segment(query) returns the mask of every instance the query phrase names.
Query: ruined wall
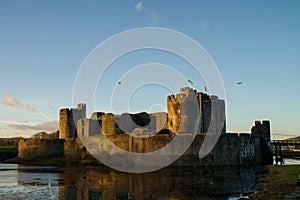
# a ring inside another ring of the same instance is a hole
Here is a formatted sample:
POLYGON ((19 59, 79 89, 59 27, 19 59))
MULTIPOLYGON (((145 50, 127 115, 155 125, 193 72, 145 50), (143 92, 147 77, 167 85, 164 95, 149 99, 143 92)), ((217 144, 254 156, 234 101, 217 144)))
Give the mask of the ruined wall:
POLYGON ((59 114, 59 138, 62 139, 67 138, 69 134, 70 130, 69 131, 70 126, 69 123, 70 113, 69 109, 65 108, 67 109, 60 109, 59 114))
POLYGON ((178 99, 173 95, 171 95, 167 97, 167 101, 168 117, 168 127, 173 133, 177 133, 178 129, 179 129, 181 120, 180 109, 180 105, 178 99))
MULTIPOLYGON (((254 136, 250 134, 222 134, 211 152, 205 157, 201 159, 198 156, 200 149, 205 137, 211 137, 211 134, 197 134, 191 145, 179 159, 172 164, 175 166, 193 166, 226 165, 232 165, 249 164, 258 162, 255 155, 260 152, 260 143, 257 144, 254 136)), ((188 140, 191 136, 187 134, 169 135, 166 134, 156 135, 150 138, 140 138, 131 136, 126 134, 121 135, 116 135, 108 136, 109 140, 119 147, 127 151, 139 153, 149 153, 160 149, 168 144, 171 145, 172 152, 169 154, 165 153, 167 160, 167 156, 179 156, 182 152, 179 151, 184 147, 176 146, 173 143, 169 144, 175 136, 179 138, 181 141, 188 140)), ((103 141, 103 136, 98 138, 94 138, 89 142, 88 149, 93 149, 97 151, 99 148, 100 141, 103 141)), ((108 159, 112 158, 118 153, 104 144, 101 148, 102 153, 106 153, 108 155, 108 159)), ((157 160, 151 160, 150 163, 154 165, 159 162, 157 160)), ((124 161, 119 160, 120 163, 125 162, 139 162, 126 160, 124 161)), ((139 163, 142 164, 148 165, 145 163, 139 163)))
POLYGON ((221 130, 222 133, 226 133, 226 110, 225 101, 221 99, 219 99, 218 104, 218 130, 221 130))
POLYGON ((209 95, 202 93, 198 93, 199 98, 200 102, 199 103, 201 106, 201 111, 200 113, 202 117, 202 121, 201 121, 200 125, 202 125, 201 131, 203 131, 200 133, 206 133, 210 132, 213 133, 217 132, 226 133, 226 116, 225 105, 225 101, 221 99, 214 95, 209 96, 209 95))
POLYGON ((191 88, 185 87, 187 88, 181 89, 179 94, 176 94, 176 97, 173 95, 167 97, 168 119, 168 125, 170 130, 174 133, 190 133, 195 132, 195 127, 199 128, 198 127, 198 124, 194 124, 197 120, 197 116, 198 118, 200 113, 195 110, 199 108, 199 104, 196 95, 195 90, 194 92, 191 88))
POLYGON ((248 163, 253 163, 256 161, 255 152, 255 138, 250 134, 225 134, 220 137, 220 139, 215 147, 213 151, 214 161, 218 163, 224 163, 222 164, 233 163, 237 164, 248 163))
POLYGON ((208 155, 201 159, 198 156, 199 151, 204 140, 204 136, 210 137, 210 134, 198 134, 189 149, 185 153, 184 155, 179 158, 173 165, 176 166, 203 166, 218 165, 216 166, 223 165, 235 165, 256 163, 255 150, 257 148, 255 144, 255 138, 250 134, 222 134, 213 149, 208 155))
POLYGON ((258 154, 257 155, 260 159, 257 160, 262 164, 271 164, 273 163, 272 156, 270 140, 271 140, 270 135, 270 121, 266 120, 262 121, 255 121, 255 125, 252 127, 251 132, 256 138, 257 144, 259 144, 260 151, 256 153, 258 154))
POLYGON ((80 139, 78 138, 66 138, 68 139, 64 139, 64 158, 71 160, 74 160, 79 161, 81 158, 83 151, 83 145, 80 139))
POLYGON ((103 112, 96 112, 92 113, 92 114, 90 119, 99 120, 101 120, 102 115, 106 114, 103 112))
POLYGON ((102 128, 101 130, 102 122, 103 121, 96 119, 81 119, 77 121, 77 126, 78 136, 83 137, 90 137, 96 135, 102 134, 102 128))
POLYGON ((251 132, 252 134, 264 137, 264 138, 266 141, 270 141, 271 140, 270 135, 270 121, 266 120, 262 121, 263 122, 259 121, 255 121, 255 125, 252 127, 251 132))
POLYGON ((55 139, 20 139, 18 145, 18 157, 21 158, 54 158, 63 157, 64 153, 64 142, 63 140, 55 139))
POLYGON ((102 134, 107 135, 105 136, 114 135, 116 132, 116 125, 114 115, 111 113, 106 113, 108 114, 104 114, 101 119, 102 121, 102 134))
POLYGON ((225 101, 213 95, 210 96, 204 93, 195 91, 187 87, 180 90, 180 93, 175 96, 173 95, 167 97, 168 119, 168 128, 174 133, 178 131, 187 133, 192 132, 194 124, 190 119, 194 119, 195 117, 199 117, 199 122, 197 130, 197 133, 214 133, 219 132, 226 133, 226 122, 225 101), (194 98, 197 98, 199 111, 195 112, 196 106, 193 106, 194 98), (199 116, 190 116, 196 114, 199 116))
POLYGON ((70 108, 72 109, 65 108, 60 110, 59 115, 59 137, 60 139, 71 138, 76 138, 77 136, 77 130, 76 128, 77 124, 77 120, 86 118, 86 105, 81 103, 82 104, 78 104, 77 108, 70 108))
POLYGON ((155 121, 155 131, 156 133, 163 129, 167 129, 168 127, 167 122, 168 114, 164 112, 155 112, 157 113, 152 113, 150 114, 154 117, 155 121))

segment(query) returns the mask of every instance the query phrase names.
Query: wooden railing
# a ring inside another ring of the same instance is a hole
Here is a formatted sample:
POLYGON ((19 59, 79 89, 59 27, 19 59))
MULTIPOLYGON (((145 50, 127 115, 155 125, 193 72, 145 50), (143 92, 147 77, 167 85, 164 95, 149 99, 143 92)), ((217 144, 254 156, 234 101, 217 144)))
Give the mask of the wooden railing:
POLYGON ((296 140, 272 140, 270 141, 271 145, 295 145, 299 144, 300 146, 300 141, 296 140))

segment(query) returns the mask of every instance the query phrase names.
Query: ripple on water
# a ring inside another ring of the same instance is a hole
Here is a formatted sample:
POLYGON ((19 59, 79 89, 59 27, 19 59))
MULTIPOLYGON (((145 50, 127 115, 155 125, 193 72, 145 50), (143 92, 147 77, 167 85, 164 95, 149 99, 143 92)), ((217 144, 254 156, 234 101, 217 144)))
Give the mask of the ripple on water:
POLYGON ((58 186, 31 186, 17 185, 15 186, 1 186, 0 189, 0 199, 13 200, 36 200, 45 199, 54 200, 58 199, 58 186))

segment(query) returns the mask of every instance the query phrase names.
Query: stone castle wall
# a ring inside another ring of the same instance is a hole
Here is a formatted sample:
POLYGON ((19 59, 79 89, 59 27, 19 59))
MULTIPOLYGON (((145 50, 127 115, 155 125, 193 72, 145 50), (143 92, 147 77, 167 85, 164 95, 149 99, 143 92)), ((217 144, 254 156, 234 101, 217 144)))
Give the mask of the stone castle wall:
POLYGON ((180 105, 178 99, 173 95, 167 97, 167 101, 168 117, 168 129, 174 133, 178 133, 177 132, 179 129, 181 121, 181 116, 179 110, 180 112, 180 105))
MULTIPOLYGON (((210 134, 197 134, 191 145, 179 159, 172 164, 175 166, 194 166, 217 165, 234 165, 260 163, 262 162, 260 144, 257 145, 256 137, 250 134, 221 134, 220 138, 210 153, 205 157, 200 159, 198 155, 205 137, 210 137, 210 134)), ((187 134, 172 135, 171 137, 165 134, 160 135, 156 135, 150 138, 143 138, 133 137, 124 133, 123 135, 117 135, 109 136, 108 139, 120 148, 126 151, 140 153, 146 153, 153 152, 162 148, 171 142, 174 137, 180 137, 180 140, 187 140, 190 136, 187 134)), ((95 137, 88 141, 87 149, 95 150, 94 153, 98 151, 106 155, 110 155, 109 158, 114 157, 114 154, 118 155, 118 153, 116 152, 107 145, 103 145, 99 149, 99 143, 103 144, 103 135, 98 137, 95 137)), ((178 156, 182 153, 179 150, 180 148, 171 143, 172 152, 171 156, 178 156)), ((151 163, 157 163, 158 161, 152 159, 151 163)), ((119 161, 123 163, 127 161, 119 161)))
POLYGON ((197 130, 197 133, 215 133, 219 132, 226 133, 226 122, 225 101, 213 95, 211 96, 201 92, 197 92, 197 91, 187 87, 180 90, 180 93, 175 96, 171 95, 167 97, 168 121, 168 128, 174 133, 180 132, 187 133, 192 132, 194 125, 192 119, 199 117, 199 122, 197 130), (197 106, 194 105, 196 100, 197 106), (198 109, 198 111, 194 110, 198 109), (197 114, 197 116, 193 115, 197 114))
POLYGON ((263 164, 266 164, 273 163, 272 156, 270 140, 271 140, 270 123, 270 121, 265 120, 263 121, 255 121, 255 125, 252 127, 251 131, 252 135, 256 136, 257 140, 257 145, 259 145, 260 150, 261 154, 259 155, 261 158, 263 164))
POLYGON ((78 119, 77 126, 78 136, 85 137, 90 137, 96 135, 102 135, 102 130, 101 128, 102 124, 102 120, 100 119, 80 119, 79 121, 78 119))
POLYGON ((66 138, 68 139, 64 139, 64 147, 63 145, 64 151, 64 157, 69 160, 75 160, 79 161, 81 158, 83 151, 83 146, 80 139, 78 138, 66 138))
POLYGON ((251 132, 252 134, 262 136, 266 141, 270 141, 271 140, 270 135, 271 135, 270 132, 270 122, 266 120, 262 121, 263 122, 259 121, 255 121, 255 125, 252 127, 251 132))
POLYGON ((114 115, 111 113, 109 113, 102 116, 102 133, 107 136, 114 135, 116 132, 116 127, 114 115))
POLYGON ((59 158, 64 156, 64 142, 63 140, 55 139, 36 139, 30 138, 32 139, 20 139, 18 145, 18 157, 21 158, 59 158))
POLYGON ((68 109, 68 108, 61 109, 59 113, 59 137, 60 139, 71 138, 77 138, 77 122, 79 119, 83 119, 86 118, 86 105, 81 103, 82 104, 78 104, 77 108, 68 109))
MULTIPOLYGON (((161 148, 168 144, 175 136, 185 140, 185 134, 193 132, 204 133, 208 134, 197 134, 192 144, 185 153, 175 164, 179 166, 190 165, 201 165, 214 164, 218 165, 251 163, 255 162, 259 162, 269 155, 261 153, 262 151, 267 152, 270 139, 270 126, 269 121, 257 122, 251 130, 252 134, 221 134, 219 140, 212 151, 203 160, 197 157, 205 136, 209 137, 214 133, 219 132, 226 133, 225 101, 220 99, 216 96, 212 96, 187 88, 183 88, 177 96, 171 95, 167 97, 167 105, 168 113, 143 113, 131 114, 127 113, 117 116, 111 113, 107 113, 97 112, 93 113, 90 119, 86 119, 86 108, 85 104, 78 104, 77 108, 65 109, 60 109, 59 136, 60 140, 48 140, 28 139, 20 140, 19 145, 19 158, 34 157, 64 157, 69 159, 80 160, 83 152, 85 148, 80 140, 83 138, 91 138, 87 144, 97 149, 99 146, 99 139, 105 135, 114 143, 121 148, 127 151, 142 153, 152 152, 161 148), (146 134, 147 138, 135 137, 124 133, 118 126, 116 122, 121 122, 123 119, 123 126, 131 132, 138 136, 146 134), (164 131, 152 136, 150 135, 158 132, 163 129, 172 131, 164 131), (195 123, 192 119, 199 118, 199 123, 195 123), (132 120, 137 127, 131 126, 132 120), (195 105, 200 110, 195 110, 195 105), (179 133, 177 136, 171 133, 179 133)), ((104 145, 103 149, 109 153, 115 153, 109 149, 104 145)), ((172 149, 177 153, 178 147, 173 145, 172 149)))
POLYGON ((60 109, 60 139, 71 138, 77 138, 77 134, 88 137, 94 135, 103 134, 108 136, 125 132, 136 132, 139 134, 158 132, 163 129, 168 129, 174 133, 189 133, 193 132, 202 133, 214 133, 219 132, 226 133, 225 102, 216 96, 210 96, 206 94, 192 90, 191 88, 182 88, 176 96, 172 95, 167 97, 167 105, 168 113, 151 113, 153 114, 141 113, 133 114, 125 113, 119 116, 116 116, 111 113, 107 113, 97 112, 93 113, 90 119, 86 119, 86 108, 85 104, 78 104, 77 108, 67 109, 60 109), (199 119, 199 124, 196 124, 197 119, 199 119), (121 123, 120 127, 117 126, 121 123))

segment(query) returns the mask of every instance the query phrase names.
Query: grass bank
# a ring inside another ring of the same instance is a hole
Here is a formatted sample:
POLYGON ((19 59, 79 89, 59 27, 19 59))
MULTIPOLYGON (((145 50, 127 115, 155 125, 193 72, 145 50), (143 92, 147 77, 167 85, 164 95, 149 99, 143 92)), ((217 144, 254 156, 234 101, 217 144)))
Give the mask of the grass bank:
POLYGON ((17 152, 18 151, 18 147, 16 146, 0 146, 0 152, 17 152))
POLYGON ((18 153, 18 147, 16 146, 0 146, 0 162, 2 162, 8 159, 12 158, 17 157, 18 153))
POLYGON ((258 182, 258 192, 254 194, 250 195, 250 199, 257 199, 255 200, 265 199, 280 200, 284 198, 284 196, 293 192, 297 184, 297 178, 300 173, 300 167, 299 165, 296 165, 292 166, 267 166, 266 169, 266 176, 259 179, 258 182))

